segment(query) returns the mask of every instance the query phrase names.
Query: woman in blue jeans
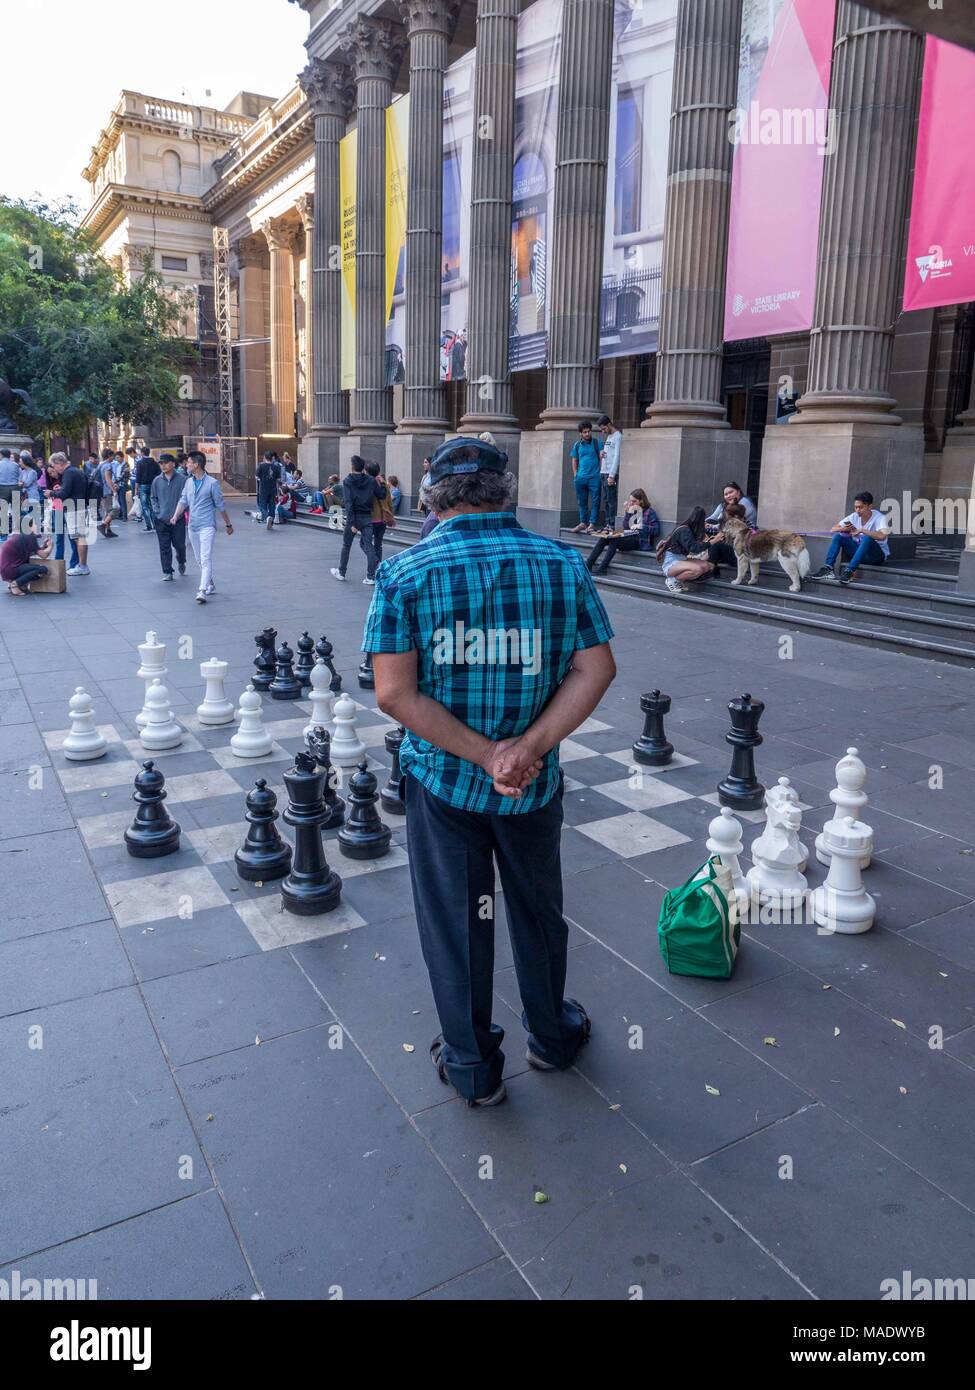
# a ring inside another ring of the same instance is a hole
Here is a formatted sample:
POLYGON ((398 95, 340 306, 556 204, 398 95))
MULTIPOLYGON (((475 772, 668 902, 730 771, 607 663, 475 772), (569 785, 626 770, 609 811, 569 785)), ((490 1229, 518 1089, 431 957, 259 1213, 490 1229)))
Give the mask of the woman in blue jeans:
POLYGON ((885 514, 873 507, 873 495, 866 491, 856 495, 854 502, 854 511, 835 525, 825 563, 811 578, 830 581, 836 580, 835 565, 841 554, 846 562, 842 567, 838 582, 845 585, 852 582, 861 564, 881 566, 889 556, 887 521, 885 514))

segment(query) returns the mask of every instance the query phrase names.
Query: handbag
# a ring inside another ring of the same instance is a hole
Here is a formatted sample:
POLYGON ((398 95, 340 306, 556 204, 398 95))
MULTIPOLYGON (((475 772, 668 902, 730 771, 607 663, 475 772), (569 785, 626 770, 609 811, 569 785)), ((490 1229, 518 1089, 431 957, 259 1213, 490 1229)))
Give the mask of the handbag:
POLYGON ((129 517, 136 520, 143 520, 143 515, 140 494, 135 493, 129 509, 129 517))
POLYGON ((665 894, 658 919, 658 943, 664 962, 671 974, 729 979, 734 969, 740 938, 737 903, 730 871, 713 855, 689 880, 665 894))

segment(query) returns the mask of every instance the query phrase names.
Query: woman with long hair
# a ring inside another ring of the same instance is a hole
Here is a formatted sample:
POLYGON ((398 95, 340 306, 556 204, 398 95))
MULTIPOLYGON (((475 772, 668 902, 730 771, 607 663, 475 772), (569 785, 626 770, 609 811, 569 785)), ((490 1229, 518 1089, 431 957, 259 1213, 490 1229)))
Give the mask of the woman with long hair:
POLYGON ((715 566, 706 558, 696 558, 707 546, 704 509, 698 506, 693 509, 684 522, 680 524, 657 545, 656 557, 663 571, 667 589, 673 593, 687 593, 687 583, 699 580, 714 570, 715 566))
POLYGON ((595 575, 604 575, 618 551, 638 551, 650 552, 659 532, 659 520, 644 490, 636 487, 630 494, 624 508, 625 523, 623 529, 598 539, 586 561, 587 566, 595 575))

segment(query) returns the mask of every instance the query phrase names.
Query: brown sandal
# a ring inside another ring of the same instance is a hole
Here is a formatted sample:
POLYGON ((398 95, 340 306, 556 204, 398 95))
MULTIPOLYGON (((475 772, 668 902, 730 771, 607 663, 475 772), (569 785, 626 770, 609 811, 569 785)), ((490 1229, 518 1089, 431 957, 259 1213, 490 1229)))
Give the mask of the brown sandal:
POLYGON ((27 591, 23 589, 15 582, 11 581, 8 585, 8 592, 13 596, 26 596, 27 591))

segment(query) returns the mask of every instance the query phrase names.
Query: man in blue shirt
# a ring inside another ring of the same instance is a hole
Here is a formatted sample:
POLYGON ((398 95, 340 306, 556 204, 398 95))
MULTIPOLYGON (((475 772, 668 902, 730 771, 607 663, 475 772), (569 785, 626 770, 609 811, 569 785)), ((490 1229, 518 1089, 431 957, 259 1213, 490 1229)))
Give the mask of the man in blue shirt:
POLYGON ((511 488, 505 453, 482 441, 462 437, 443 443, 432 457, 429 503, 441 521, 429 538, 379 566, 362 649, 372 653, 378 706, 407 729, 400 754, 416 919, 443 1032, 430 1047, 439 1075, 472 1105, 495 1104, 504 1099, 502 1029, 492 1021, 494 864, 498 864, 528 1037, 528 1061, 539 1070, 568 1068, 589 1032, 589 1017, 576 1001, 564 998, 567 928, 562 913, 560 842, 563 815, 558 743, 588 717, 615 676, 609 620, 580 555, 566 545, 527 531, 505 507, 511 488))
POLYGON ((201 571, 200 585, 196 598, 197 603, 204 604, 215 589, 212 572, 212 550, 216 532, 216 512, 223 516, 227 536, 234 534, 218 479, 207 473, 205 455, 200 451, 191 451, 188 455, 190 471, 175 511, 169 522, 174 528, 184 512, 189 510, 189 538, 196 559, 201 571))
POLYGON ((594 534, 598 517, 600 494, 600 446, 593 436, 591 420, 584 420, 578 424, 579 440, 574 444, 570 453, 575 489, 579 510, 579 523, 572 529, 576 532, 588 531, 594 534))

